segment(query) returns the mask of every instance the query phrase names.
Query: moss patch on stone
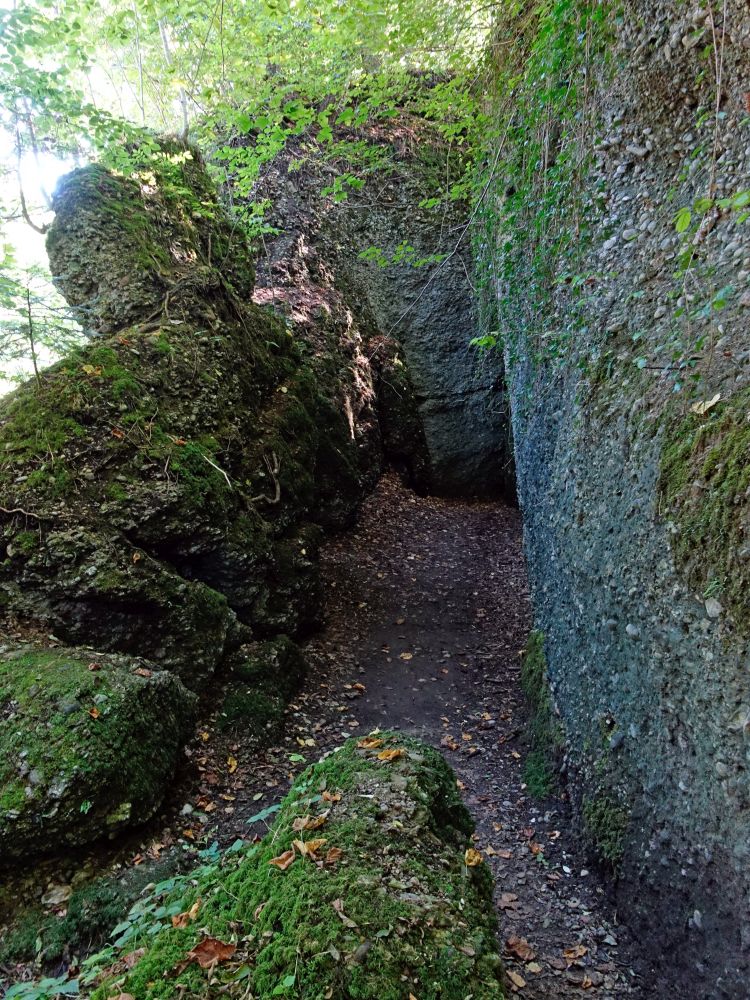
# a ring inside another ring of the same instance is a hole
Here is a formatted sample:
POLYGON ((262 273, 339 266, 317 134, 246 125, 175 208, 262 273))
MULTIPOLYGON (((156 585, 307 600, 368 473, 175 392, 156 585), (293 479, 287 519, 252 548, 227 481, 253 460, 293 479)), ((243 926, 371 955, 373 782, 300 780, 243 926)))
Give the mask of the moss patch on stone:
POLYGON ((529 792, 534 797, 542 798, 555 792, 558 787, 559 760, 564 742, 562 727, 555 714, 547 671, 547 664, 544 649, 544 635, 540 632, 534 631, 530 634, 522 662, 521 684, 532 710, 528 730, 532 748, 525 759, 523 775, 529 792))
POLYGON ((750 631, 750 389, 744 389, 702 415, 691 413, 681 418, 671 418, 666 430, 662 454, 662 467, 659 485, 662 514, 673 520, 678 529, 671 543, 675 556, 689 583, 707 597, 712 596, 731 611, 739 628, 746 634, 750 631))
POLYGON ((200 899, 196 919, 183 928, 168 926, 155 936, 127 944, 144 946, 147 952, 131 972, 104 983, 94 994, 95 1000, 104 1000, 120 990, 140 999, 205 997, 209 975, 225 997, 285 995, 313 1000, 403 1000, 411 993, 423 1000, 498 1000, 504 995, 491 898, 491 880, 486 866, 466 867, 463 854, 473 825, 458 796, 454 774, 436 751, 415 741, 384 733, 381 748, 359 749, 355 740, 304 773, 295 782, 270 833, 258 846, 241 851, 235 860, 198 877, 178 901, 185 912, 200 899), (186 956, 206 936, 236 945, 236 951, 209 974, 186 956), (312 859, 292 844, 325 838, 312 859), (294 848, 295 859, 285 871, 270 862, 294 848), (392 761, 378 759, 383 747, 401 752, 392 761), (299 827, 312 819, 320 822, 309 833, 299 827))
POLYGON ((280 636, 276 639, 243 647, 232 658, 233 666, 229 684, 218 720, 219 727, 225 729, 241 729, 260 742, 270 739, 280 730, 287 701, 298 689, 304 675, 306 667, 302 651, 292 640, 285 636, 280 636))
POLYGON ((6 651, 0 658, 0 847, 5 857, 20 859, 71 843, 80 844, 112 832, 123 825, 148 819, 161 800, 167 779, 171 776, 196 700, 175 677, 152 669, 140 661, 75 649, 22 647, 6 651))
POLYGON ((582 801, 582 814, 584 830, 592 846, 598 860, 615 870, 619 869, 624 854, 624 844, 630 816, 628 809, 617 799, 611 795, 601 793, 582 801))

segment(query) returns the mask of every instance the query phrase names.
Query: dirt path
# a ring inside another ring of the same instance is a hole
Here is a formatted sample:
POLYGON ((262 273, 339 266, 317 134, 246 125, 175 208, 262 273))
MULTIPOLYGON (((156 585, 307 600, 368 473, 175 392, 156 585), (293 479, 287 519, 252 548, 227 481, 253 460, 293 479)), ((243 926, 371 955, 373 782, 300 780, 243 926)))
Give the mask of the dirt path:
MULTIPOLYGON (((259 754, 246 752, 241 742, 226 744, 209 729, 198 737, 195 749, 204 780, 191 801, 198 804, 223 794, 234 796, 219 824, 223 841, 248 834, 247 818, 281 798, 294 771, 351 735, 364 735, 375 727, 399 728, 439 747, 457 771, 467 803, 477 822, 477 846, 486 851, 496 882, 496 898, 503 939, 523 938, 530 950, 519 943, 505 955, 521 996, 533 1000, 580 997, 582 990, 601 999, 644 996, 627 959, 632 952, 624 929, 616 926, 600 880, 587 870, 569 826, 564 799, 537 802, 525 795, 522 778, 524 707, 518 684, 520 657, 531 624, 517 511, 499 505, 416 497, 388 475, 366 504, 356 529, 327 543, 323 559, 327 597, 326 628, 307 644, 310 670, 306 685, 290 710, 287 734, 281 744, 259 754)), ((216 815, 194 835, 204 836, 216 815)), ((265 820, 249 827, 262 834, 265 820)))
POLYGON ((477 841, 493 871, 502 938, 517 939, 505 956, 520 998, 550 1000, 587 995, 601 1000, 665 995, 643 991, 630 965, 637 953, 615 920, 599 878, 588 870, 571 831, 564 798, 536 801, 526 795, 522 782, 525 708, 518 684, 520 653, 531 627, 518 511, 501 505, 416 497, 389 474, 366 503, 356 529, 327 542, 322 559, 327 599, 325 628, 306 645, 310 667, 305 686, 288 711, 282 739, 261 752, 239 734, 226 735, 208 719, 200 725, 187 751, 188 761, 160 818, 115 850, 101 847, 60 869, 52 860, 25 878, 37 887, 78 878, 88 869, 120 871, 163 856, 177 842, 199 846, 262 834, 273 819, 273 809, 299 770, 352 735, 364 735, 375 727, 400 729, 438 746, 458 773, 464 797, 477 823, 477 841))

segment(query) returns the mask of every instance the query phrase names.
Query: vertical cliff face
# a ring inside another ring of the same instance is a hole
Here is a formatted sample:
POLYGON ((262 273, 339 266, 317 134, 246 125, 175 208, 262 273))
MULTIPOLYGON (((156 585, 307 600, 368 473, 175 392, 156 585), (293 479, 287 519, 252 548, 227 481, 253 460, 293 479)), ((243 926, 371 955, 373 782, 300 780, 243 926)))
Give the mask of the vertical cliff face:
MULTIPOLYGON (((546 125, 533 122, 535 206, 517 207, 514 171, 497 171, 492 258, 511 397, 519 492, 538 627, 544 632, 551 681, 568 738, 571 783, 586 838, 618 868, 620 901, 653 949, 682 963, 690 997, 744 997, 750 945, 750 783, 748 773, 750 714, 748 559, 750 537, 748 393, 750 378, 750 224, 745 221, 750 173, 750 24, 744 2, 705 6, 656 0, 645 6, 626 1, 617 17, 600 7, 598 26, 585 14, 573 29, 583 41, 568 66, 558 59, 551 78, 577 107, 558 114, 553 100, 546 125), (555 184, 561 184, 553 241, 543 243, 531 222, 555 184)), ((549 39, 562 52, 563 25, 526 48, 523 71, 531 81, 549 39)))

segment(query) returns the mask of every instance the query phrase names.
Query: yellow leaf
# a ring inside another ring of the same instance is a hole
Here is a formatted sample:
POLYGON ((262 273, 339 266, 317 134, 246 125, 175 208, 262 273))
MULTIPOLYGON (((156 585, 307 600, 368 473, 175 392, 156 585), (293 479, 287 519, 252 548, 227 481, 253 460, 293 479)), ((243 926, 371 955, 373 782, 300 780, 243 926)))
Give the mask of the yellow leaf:
POLYGON ((296 856, 293 848, 272 859, 268 863, 278 868, 279 870, 284 871, 289 868, 294 861, 296 856))
POLYGON ((473 848, 468 848, 465 852, 465 862, 467 866, 472 867, 480 865, 483 861, 482 853, 473 848))
POLYGON ((400 654, 400 659, 407 661, 411 660, 413 658, 413 654, 409 652, 404 652, 400 654))
POLYGON ((232 774, 236 771, 238 766, 238 762, 236 758, 230 755, 227 759, 227 762, 229 773, 232 774))
POLYGON ((383 745, 383 740, 378 738, 367 737, 357 742, 357 747, 363 749, 375 749, 383 745))
POLYGON ((389 749, 381 751, 377 756, 377 759, 384 761, 392 761, 405 756, 405 751, 399 748, 397 749, 389 749))
POLYGON ((526 982, 521 975, 511 970, 506 970, 508 977, 516 989, 522 989, 526 986, 526 982))
POLYGON ((307 856, 314 860, 316 859, 316 851, 320 849, 327 842, 327 838, 319 838, 306 841, 298 840, 293 840, 293 847, 303 856, 307 856))
POLYGON ((691 405, 690 410, 697 415, 702 416, 715 406, 721 400, 721 393, 716 393, 710 400, 697 402, 691 405))

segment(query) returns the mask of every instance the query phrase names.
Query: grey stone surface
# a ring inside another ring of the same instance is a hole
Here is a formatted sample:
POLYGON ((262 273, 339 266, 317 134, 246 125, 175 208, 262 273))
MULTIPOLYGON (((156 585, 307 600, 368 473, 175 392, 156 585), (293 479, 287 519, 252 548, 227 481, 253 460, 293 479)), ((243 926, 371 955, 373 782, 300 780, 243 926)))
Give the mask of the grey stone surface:
MULTIPOLYGON (((538 627, 544 632, 552 683, 570 743, 568 766, 574 800, 581 812, 591 797, 606 791, 631 813, 618 892, 621 910, 638 929, 644 947, 681 976, 676 994, 702 1000, 747 997, 750 870, 750 734, 745 724, 750 688, 747 622, 734 620, 719 595, 689 585, 672 549, 677 530, 660 494, 659 479, 673 415, 686 414, 694 401, 731 397, 750 382, 748 315, 742 311, 750 254, 750 229, 734 212, 710 211, 691 239, 697 249, 696 265, 684 287, 673 277, 682 237, 675 231, 675 213, 713 189, 719 198, 749 187, 750 163, 746 106, 750 64, 750 31, 746 3, 728 0, 726 25, 715 15, 723 51, 722 117, 715 126, 710 113, 715 94, 708 62, 692 42, 694 24, 707 31, 708 11, 665 0, 646 5, 626 2, 616 23, 611 66, 597 81, 598 133, 588 191, 601 193, 584 208, 594 221, 593 242, 581 268, 597 277, 566 356, 540 366, 529 361, 538 329, 517 327, 514 349, 508 352, 519 495, 524 514, 526 549, 538 627), (698 309, 725 285, 734 289, 722 311, 698 309)), ((570 302, 558 292, 560 327, 570 319, 570 302)))

